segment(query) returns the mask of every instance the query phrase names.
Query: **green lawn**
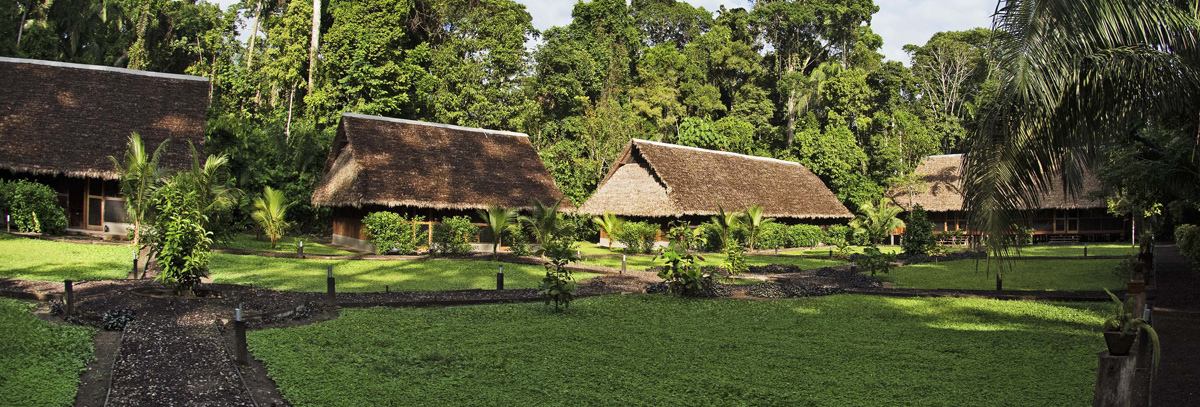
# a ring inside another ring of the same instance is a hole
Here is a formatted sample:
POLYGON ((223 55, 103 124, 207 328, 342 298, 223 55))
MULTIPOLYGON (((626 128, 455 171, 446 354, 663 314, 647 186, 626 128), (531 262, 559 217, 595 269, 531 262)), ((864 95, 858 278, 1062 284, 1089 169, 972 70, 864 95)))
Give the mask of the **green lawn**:
MULTIPOLYGON (((545 267, 484 261, 439 259, 425 260, 303 260, 220 254, 214 254, 210 264, 210 271, 215 283, 250 285, 279 290, 322 292, 326 290, 326 273, 328 265, 333 265, 339 291, 353 292, 384 291, 386 286, 398 291, 456 290, 461 289, 494 289, 499 265, 504 264, 505 288, 536 288, 545 273, 545 267)), ((577 279, 595 277, 590 273, 575 273, 577 279)))
MULTIPOLYGON (((1083 257, 1084 245, 1080 244, 1066 245, 1037 244, 1029 246, 1019 247, 1019 254, 1023 257, 1083 257)), ((1131 256, 1137 253, 1136 249, 1128 244, 1119 244, 1105 243, 1103 244, 1087 244, 1087 251, 1089 256, 1131 256)))
MULTIPOLYGON (((276 248, 272 249, 269 241, 265 238, 258 241, 254 235, 246 234, 236 234, 226 242, 222 242, 215 246, 230 249, 272 252, 293 253, 297 253, 298 245, 298 239, 294 237, 285 237, 277 242, 276 248)), ((315 242, 310 239, 304 239, 305 253, 315 255, 349 255, 360 254, 354 252, 343 250, 328 246, 315 242)))
POLYGON ((0 233, 0 277, 47 281, 116 279, 124 278, 132 269, 133 247, 125 245, 96 245, 58 242, 18 237, 0 233))
MULTIPOLYGON (((1006 261, 1003 288, 1007 290, 1082 290, 1121 289, 1125 287, 1126 279, 1116 274, 1113 270, 1122 262, 1119 260, 1014 260, 1011 272, 1006 261)), ((897 288, 944 289, 973 289, 988 290, 995 289, 995 274, 988 274, 986 260, 958 260, 933 263, 918 264, 892 269, 891 273, 878 275, 881 279, 893 282, 897 288)))
MULTIPOLYGON (((752 255, 746 255, 747 264, 754 265, 785 264, 793 264, 805 269, 809 269, 848 264, 838 260, 814 259, 795 257, 752 255)), ((662 266, 665 262, 661 258, 656 260, 652 255, 627 256, 627 268, 635 270, 644 270, 654 266, 662 266)), ((621 262, 621 257, 607 257, 603 258, 594 258, 582 260, 581 264, 614 268, 620 268, 621 262)), ((703 266, 709 265, 714 266, 722 266, 726 261, 728 255, 711 253, 700 253, 704 260, 697 260, 697 264, 703 266)))
POLYGON ((34 306, 30 303, 7 299, 0 299, 0 406, 69 406, 73 404, 79 383, 79 374, 94 357, 92 340, 95 330, 86 327, 53 325, 34 316, 29 312, 34 306))
POLYGON ((574 302, 568 312, 554 315, 541 304, 492 305, 433 309, 344 309, 339 319, 295 328, 250 332, 248 340, 255 357, 263 361, 286 399, 295 406, 344 405, 483 405, 676 406, 680 405, 915 406, 1081 406, 1090 404, 1096 371, 1095 354, 1104 347, 1099 328, 1109 304, 1059 304, 969 299, 908 299, 849 295, 773 301, 688 300, 659 295, 593 297, 574 302))

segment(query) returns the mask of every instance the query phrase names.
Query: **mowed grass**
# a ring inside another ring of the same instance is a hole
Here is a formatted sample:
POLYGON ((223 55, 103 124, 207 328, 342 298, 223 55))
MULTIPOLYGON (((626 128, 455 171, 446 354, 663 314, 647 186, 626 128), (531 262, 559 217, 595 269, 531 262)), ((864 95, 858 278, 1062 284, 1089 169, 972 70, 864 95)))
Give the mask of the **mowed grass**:
MULTIPOLYGON (((248 285, 279 290, 322 292, 326 290, 327 267, 332 265, 338 291, 353 292, 367 292, 384 291, 386 286, 395 291, 414 291, 480 289, 495 289, 496 274, 500 265, 504 265, 505 289, 535 288, 545 274, 545 267, 485 261, 442 259, 418 260, 313 260, 287 259, 240 255, 214 254, 210 263, 210 273, 215 283, 248 285)), ((594 277, 592 273, 574 273, 577 280, 594 277)))
POLYGON ((79 374, 94 357, 92 340, 95 330, 86 327, 53 325, 30 314, 33 304, 9 299, 0 299, 0 406, 69 406, 73 404, 79 383, 79 374))
POLYGON ((255 357, 263 361, 286 399, 295 406, 354 405, 423 405, 736 406, 750 405, 827 406, 1078 406, 1090 404, 1096 371, 1095 354, 1104 347, 1099 330, 1107 304, 1066 304, 968 299, 910 299, 849 295, 773 301, 690 300, 659 295, 593 297, 577 300, 566 313, 554 314, 540 304, 493 305, 434 309, 344 309, 339 319, 301 327, 250 332, 248 340, 255 357))
POLYGON ((272 248, 269 240, 265 238, 258 240, 254 235, 246 234, 236 234, 226 241, 214 245, 214 247, 241 250, 288 253, 298 253, 299 240, 304 240, 305 253, 313 255, 354 255, 359 253, 344 250, 318 243, 311 240, 293 237, 285 237, 276 242, 276 247, 272 248))
MULTIPOLYGON (((1120 264, 1122 260, 1014 260, 1004 262, 1003 286, 1004 290, 1071 290, 1098 291, 1106 288, 1111 290, 1122 289, 1126 284, 1126 278, 1114 271, 1120 264)), ((893 282, 896 288, 995 290, 995 269, 998 263, 993 263, 989 273, 986 260, 960 260, 917 264, 892 269, 890 273, 877 275, 880 279, 893 282)))
POLYGON ((124 278, 132 269, 133 248, 128 245, 99 245, 58 242, 0 234, 0 277, 44 281, 117 279, 124 278))
MULTIPOLYGON (((1082 257, 1084 253, 1084 249, 1085 245, 1079 244, 1065 245, 1043 244, 1035 244, 1037 245, 1024 246, 1015 248, 1014 256, 1018 254, 1022 257, 1082 257)), ((1106 243, 1102 244, 1086 244, 1088 256, 1131 256, 1136 255, 1137 249, 1128 244, 1121 244, 1106 243)))
MULTIPOLYGON (((746 260, 749 265, 789 264, 798 266, 804 269, 812 269, 849 264, 845 261, 825 259, 813 259, 797 257, 753 255, 747 255, 746 260)), ((626 256, 627 268, 634 270, 645 270, 651 267, 664 265, 665 261, 661 258, 656 259, 653 255, 626 256)), ((581 264, 614 268, 621 268, 621 257, 605 257, 599 258, 582 259, 581 264)), ((700 266, 723 266, 727 259, 727 255, 714 253, 699 253, 703 260, 697 259, 696 264, 700 266)))

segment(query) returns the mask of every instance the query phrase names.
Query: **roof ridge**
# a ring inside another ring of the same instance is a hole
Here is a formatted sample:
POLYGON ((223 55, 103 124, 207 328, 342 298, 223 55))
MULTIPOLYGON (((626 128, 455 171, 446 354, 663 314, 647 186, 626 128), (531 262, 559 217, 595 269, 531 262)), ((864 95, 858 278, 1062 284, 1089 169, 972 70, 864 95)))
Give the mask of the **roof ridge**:
POLYGON ((701 152, 729 155, 737 157, 775 162, 787 164, 791 164, 803 167, 803 165, 797 162, 767 157, 749 155, 725 151, 706 149, 697 147, 680 145, 634 138, 632 141, 636 143, 638 142, 656 145, 671 148, 689 149, 701 152))
POLYGON ((118 73, 172 79, 209 82, 208 78, 197 76, 138 70, 125 68, 96 65, 72 63, 20 58, 0 57, 0 62, 5 63, 14 63, 39 65, 78 69, 86 69, 118 73))
POLYGON ((486 133, 528 138, 528 134, 516 132, 470 127, 439 123, 389 117, 346 112, 341 115, 346 116, 370 120, 386 121, 390 122, 423 126, 480 133, 486 133))
POLYGON ((958 153, 954 154, 950 154, 932 155, 924 157, 925 158, 942 158, 955 157, 959 157, 965 155, 962 153, 958 153))

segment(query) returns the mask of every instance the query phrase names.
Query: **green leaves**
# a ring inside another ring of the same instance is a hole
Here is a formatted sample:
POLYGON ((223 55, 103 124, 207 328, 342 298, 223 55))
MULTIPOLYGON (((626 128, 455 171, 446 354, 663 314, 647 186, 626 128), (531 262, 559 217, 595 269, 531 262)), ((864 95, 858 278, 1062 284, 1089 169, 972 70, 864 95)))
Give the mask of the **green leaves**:
POLYGON ((285 219, 287 210, 292 204, 286 201, 286 198, 282 191, 275 190, 267 186, 260 197, 256 198, 254 202, 255 211, 251 213, 251 217, 256 221, 263 232, 271 241, 273 249, 278 241, 292 224, 285 219))

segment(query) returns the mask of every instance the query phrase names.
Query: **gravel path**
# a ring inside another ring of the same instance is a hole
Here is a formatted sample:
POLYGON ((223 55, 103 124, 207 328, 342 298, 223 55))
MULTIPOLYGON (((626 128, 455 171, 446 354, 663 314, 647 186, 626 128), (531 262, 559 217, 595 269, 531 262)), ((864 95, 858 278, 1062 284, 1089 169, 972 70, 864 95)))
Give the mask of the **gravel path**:
POLYGON ((1152 323, 1160 337, 1162 359, 1151 389, 1152 400, 1155 405, 1170 406, 1194 405, 1200 397, 1200 345, 1200 275, 1190 269, 1176 246, 1160 246, 1156 248, 1155 257, 1158 293, 1151 303, 1155 307, 1152 323))

